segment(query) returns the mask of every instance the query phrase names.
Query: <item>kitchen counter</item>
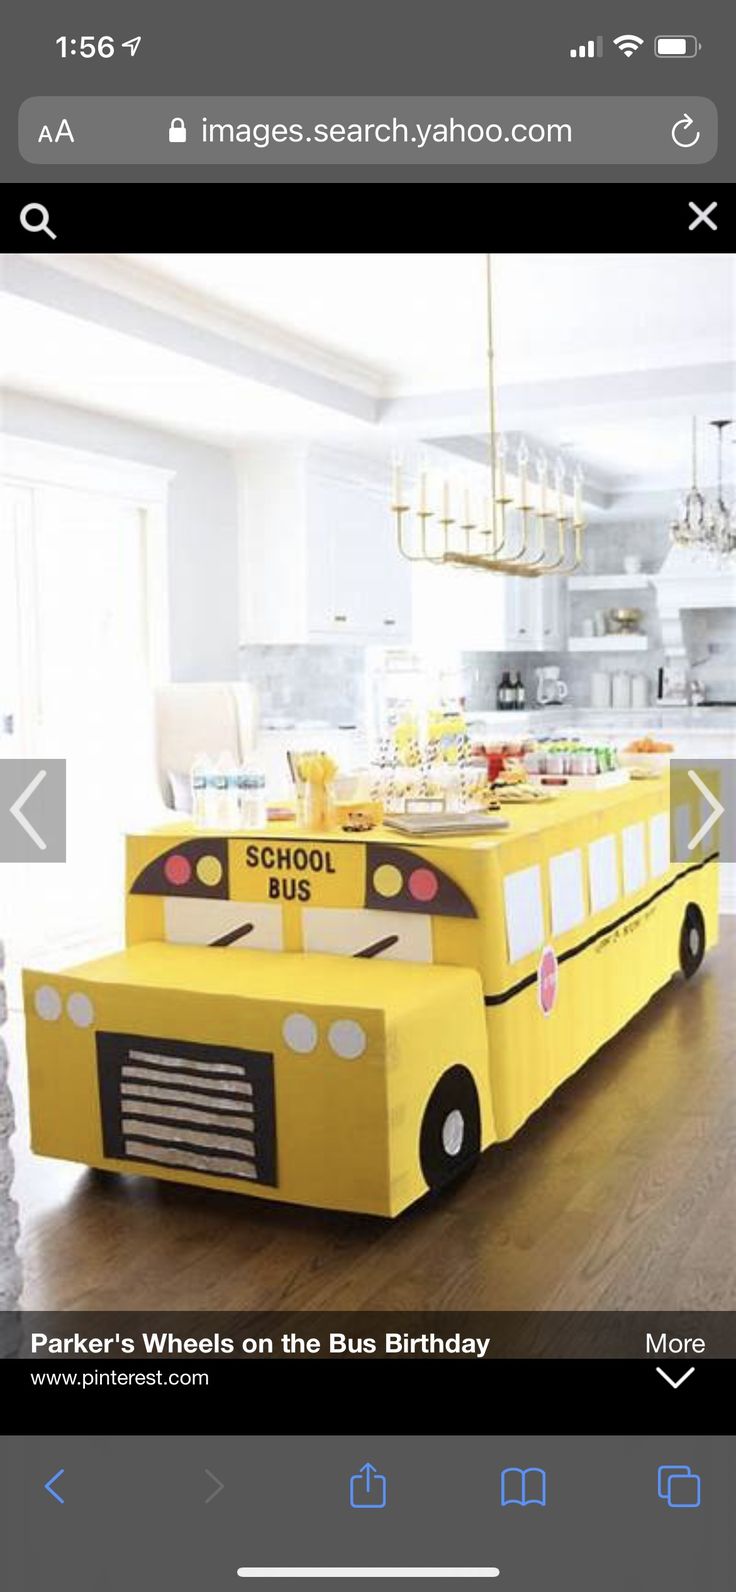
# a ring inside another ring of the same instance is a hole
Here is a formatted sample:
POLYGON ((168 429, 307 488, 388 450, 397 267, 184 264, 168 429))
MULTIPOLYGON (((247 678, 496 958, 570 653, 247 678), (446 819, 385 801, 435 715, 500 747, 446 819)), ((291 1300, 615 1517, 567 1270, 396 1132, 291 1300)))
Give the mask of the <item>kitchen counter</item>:
POLYGON ((553 706, 528 708, 522 711, 469 711, 468 718, 472 728, 481 727, 495 736, 506 732, 510 738, 519 734, 563 735, 572 730, 576 733, 604 732, 616 737, 641 732, 659 731, 692 735, 722 735, 736 737, 736 707, 717 707, 663 706, 657 703, 640 710, 595 709, 588 707, 572 707, 563 703, 553 706))
MULTIPOLYGON (((471 736, 474 740, 509 741, 528 736, 579 736, 584 739, 608 741, 621 748, 635 737, 649 735, 672 742, 675 757, 702 763, 736 758, 736 707, 664 707, 658 703, 641 710, 601 710, 568 706, 564 703, 546 708, 533 707, 524 711, 473 713, 468 714, 471 736)), ((736 864, 726 861, 720 869, 720 911, 736 912, 736 864)))

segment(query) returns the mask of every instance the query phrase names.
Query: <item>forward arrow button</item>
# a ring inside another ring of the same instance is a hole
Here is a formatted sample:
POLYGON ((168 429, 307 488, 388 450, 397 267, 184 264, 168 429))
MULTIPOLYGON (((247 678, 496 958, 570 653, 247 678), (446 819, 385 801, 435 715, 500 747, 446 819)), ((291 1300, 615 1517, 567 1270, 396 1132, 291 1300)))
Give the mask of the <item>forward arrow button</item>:
POLYGON ((224 1488, 224 1484, 217 1478, 215 1474, 208 1469, 205 1469, 205 1473, 215 1484, 214 1490, 209 1495, 204 1502, 208 1504, 214 1500, 224 1488))

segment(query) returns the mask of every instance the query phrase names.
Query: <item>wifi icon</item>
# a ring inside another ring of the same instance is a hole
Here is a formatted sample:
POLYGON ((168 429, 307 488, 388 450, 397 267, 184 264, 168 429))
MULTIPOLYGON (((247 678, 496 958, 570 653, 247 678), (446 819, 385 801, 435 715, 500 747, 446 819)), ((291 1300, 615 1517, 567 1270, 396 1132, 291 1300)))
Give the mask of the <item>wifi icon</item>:
POLYGON ((614 39, 614 44, 622 53, 628 57, 632 55, 642 46, 644 42, 642 38, 636 35, 630 34, 623 34, 614 39))

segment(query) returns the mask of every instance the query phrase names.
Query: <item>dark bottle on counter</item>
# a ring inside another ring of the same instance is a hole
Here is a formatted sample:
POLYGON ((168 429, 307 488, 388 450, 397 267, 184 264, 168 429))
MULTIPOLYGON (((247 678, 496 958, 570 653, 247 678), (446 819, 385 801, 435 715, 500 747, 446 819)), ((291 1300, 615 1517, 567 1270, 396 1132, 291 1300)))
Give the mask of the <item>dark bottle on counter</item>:
POLYGON ((509 671, 504 671, 497 690, 497 706, 500 711, 509 710, 513 708, 515 695, 514 689, 512 685, 509 671))
POLYGON ((525 707, 525 687, 520 673, 517 671, 512 682, 514 693, 514 706, 516 710, 522 711, 525 707))

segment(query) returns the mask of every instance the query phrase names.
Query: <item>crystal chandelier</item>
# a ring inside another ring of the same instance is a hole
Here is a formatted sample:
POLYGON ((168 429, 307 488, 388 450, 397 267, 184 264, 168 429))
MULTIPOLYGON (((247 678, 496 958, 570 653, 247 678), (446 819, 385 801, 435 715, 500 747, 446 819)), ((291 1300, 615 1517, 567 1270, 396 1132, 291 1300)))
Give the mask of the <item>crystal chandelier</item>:
POLYGON ((692 445, 691 484, 681 503, 678 518, 670 523, 671 539, 678 545, 707 552, 721 557, 733 554, 736 550, 736 509, 728 505, 724 497, 723 476, 723 433, 732 424, 732 420, 717 420, 709 423, 717 432, 717 487, 715 497, 707 498, 698 485, 697 436, 697 419, 692 417, 692 445))
POLYGON ((535 481, 529 474, 529 448, 523 437, 517 444, 513 463, 509 460, 506 439, 498 432, 494 358, 492 260, 486 255, 487 376, 488 388, 488 454, 486 487, 478 503, 467 483, 459 493, 445 477, 430 508, 429 472, 420 464, 413 503, 407 499, 401 460, 395 457, 391 508, 401 555, 411 562, 454 565, 530 577, 570 574, 581 566, 584 523, 582 508, 583 472, 577 467, 568 486, 566 461, 558 457, 551 482, 547 456, 542 452, 535 461, 535 481), (515 491, 510 490, 509 474, 516 480, 515 491))

